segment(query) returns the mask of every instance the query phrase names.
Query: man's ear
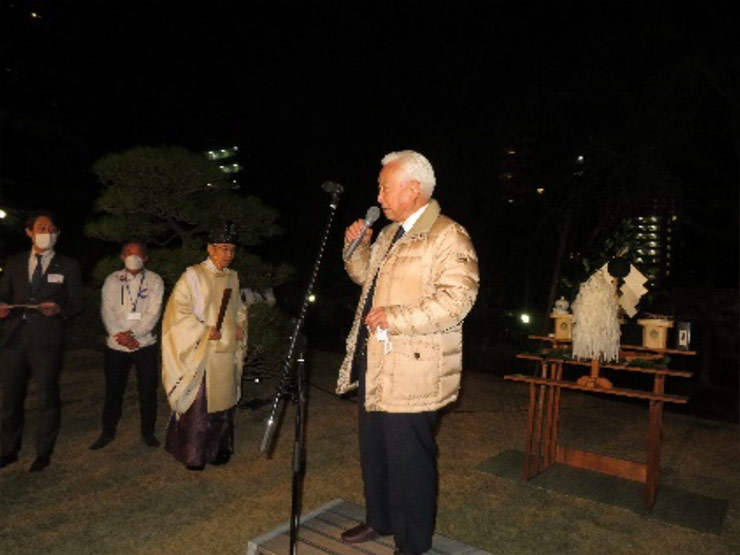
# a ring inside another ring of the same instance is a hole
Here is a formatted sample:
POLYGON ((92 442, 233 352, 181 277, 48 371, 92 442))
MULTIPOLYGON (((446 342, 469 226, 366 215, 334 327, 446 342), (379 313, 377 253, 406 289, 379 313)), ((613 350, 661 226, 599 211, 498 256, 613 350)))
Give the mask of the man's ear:
POLYGON ((416 180, 412 180, 411 183, 412 192, 416 195, 419 196, 421 193, 421 187, 420 182, 416 180))
POLYGON ((31 229, 29 228, 25 228, 25 232, 28 237, 33 241, 33 233, 31 229))

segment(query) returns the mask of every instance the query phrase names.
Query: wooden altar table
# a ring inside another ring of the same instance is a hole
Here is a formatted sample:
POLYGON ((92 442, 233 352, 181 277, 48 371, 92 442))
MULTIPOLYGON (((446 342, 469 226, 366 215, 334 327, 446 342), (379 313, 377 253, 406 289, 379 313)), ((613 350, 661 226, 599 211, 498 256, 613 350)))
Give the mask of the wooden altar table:
MULTIPOLYGON (((514 374, 506 375, 504 379, 530 384, 530 397, 525 436, 525 450, 523 476, 524 482, 557 463, 608 474, 627 479, 645 483, 645 507, 649 511, 654 503, 658 484, 663 408, 665 403, 686 404, 688 397, 665 393, 665 382, 668 377, 690 378, 694 373, 686 371, 636 366, 616 363, 601 363, 596 359, 589 361, 574 360, 564 356, 558 356, 558 350, 569 346, 570 341, 547 336, 532 335, 530 339, 552 343, 552 348, 540 354, 517 354, 518 359, 531 360, 539 363, 539 372, 535 375, 514 374), (648 437, 645 463, 635 462, 564 446, 558 443, 561 389, 648 400, 648 437), (609 374, 621 372, 638 372, 653 376, 653 390, 644 390, 616 387, 604 375, 604 370, 608 370, 609 374), (576 380, 567 380, 562 376, 565 366, 586 368, 590 371, 576 380)), ((636 358, 653 359, 669 355, 696 355, 695 351, 671 349, 657 349, 623 344, 620 348, 620 359, 632 360, 636 358)))

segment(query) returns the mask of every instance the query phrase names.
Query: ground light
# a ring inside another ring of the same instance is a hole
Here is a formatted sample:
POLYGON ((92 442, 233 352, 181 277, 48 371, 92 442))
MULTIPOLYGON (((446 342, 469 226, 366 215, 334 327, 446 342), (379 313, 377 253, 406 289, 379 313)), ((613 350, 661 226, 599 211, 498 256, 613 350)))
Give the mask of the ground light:
POLYGON ((521 321, 525 324, 529 324, 530 322, 530 315, 526 313, 522 313, 520 316, 521 321))

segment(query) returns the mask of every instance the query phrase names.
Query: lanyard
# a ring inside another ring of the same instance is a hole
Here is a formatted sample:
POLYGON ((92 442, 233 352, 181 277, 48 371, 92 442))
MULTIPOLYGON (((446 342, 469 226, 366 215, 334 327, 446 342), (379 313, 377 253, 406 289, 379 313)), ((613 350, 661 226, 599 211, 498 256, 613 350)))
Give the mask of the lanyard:
MULTIPOLYGON (((142 270, 141 275, 141 279, 138 290, 135 297, 132 298, 131 292, 128 279, 126 281, 126 285, 125 285, 128 296, 131 303, 131 312, 135 313, 142 289, 145 276, 145 270, 142 270)), ((123 305, 123 286, 122 289, 122 297, 121 301, 123 305)), ((136 279, 136 277, 133 278, 136 279)))

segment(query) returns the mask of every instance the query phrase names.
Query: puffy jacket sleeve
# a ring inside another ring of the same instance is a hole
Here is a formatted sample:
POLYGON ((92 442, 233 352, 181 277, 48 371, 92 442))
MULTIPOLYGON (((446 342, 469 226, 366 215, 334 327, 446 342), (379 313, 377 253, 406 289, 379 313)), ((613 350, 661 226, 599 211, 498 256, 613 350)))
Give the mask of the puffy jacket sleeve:
POLYGON ((353 282, 359 285, 364 284, 369 272, 369 266, 371 250, 370 246, 362 242, 350 257, 345 262, 345 269, 348 275, 353 282))

